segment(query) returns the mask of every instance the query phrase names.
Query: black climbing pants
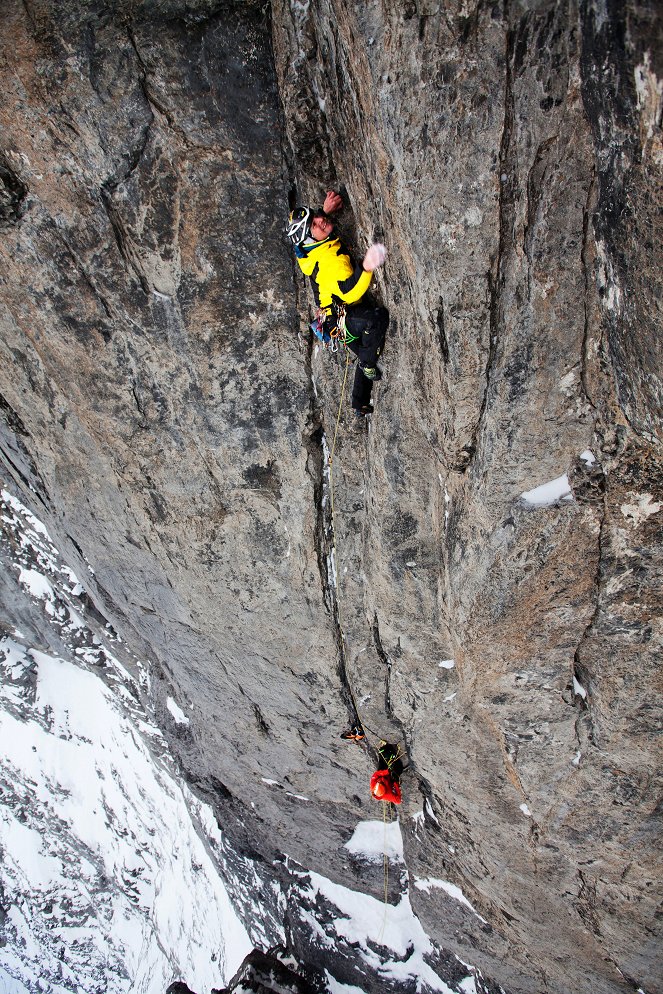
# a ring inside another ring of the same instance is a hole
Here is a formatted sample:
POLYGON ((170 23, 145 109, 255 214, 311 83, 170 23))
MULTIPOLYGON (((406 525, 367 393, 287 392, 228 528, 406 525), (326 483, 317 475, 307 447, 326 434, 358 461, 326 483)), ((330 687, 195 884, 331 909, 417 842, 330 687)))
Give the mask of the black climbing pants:
POLYGON ((383 350, 389 319, 389 313, 386 308, 361 302, 356 305, 347 307, 345 320, 347 337, 352 336, 354 340, 346 342, 347 346, 357 357, 358 361, 356 367, 352 395, 352 406, 355 411, 370 404, 373 382, 362 373, 362 366, 374 367, 383 350))

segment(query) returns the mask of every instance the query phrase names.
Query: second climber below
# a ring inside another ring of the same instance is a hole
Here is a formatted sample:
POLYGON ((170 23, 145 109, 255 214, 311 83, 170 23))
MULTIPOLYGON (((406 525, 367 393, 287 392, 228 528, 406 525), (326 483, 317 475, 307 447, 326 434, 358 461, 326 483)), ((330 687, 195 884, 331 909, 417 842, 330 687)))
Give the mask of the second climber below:
POLYGON ((399 747, 383 740, 378 747, 378 769, 373 773, 370 784, 371 795, 376 799, 388 803, 400 804, 402 799, 400 784, 400 779, 404 768, 399 747))
POLYGON ((355 264, 334 231, 334 225, 329 215, 336 213, 342 206, 341 196, 334 191, 328 191, 322 209, 300 206, 290 213, 286 233, 294 247, 297 260, 302 272, 310 277, 315 297, 323 322, 323 329, 327 337, 338 326, 341 306, 345 304, 345 344, 358 358, 352 393, 352 409, 358 419, 372 413, 371 398, 373 381, 381 379, 382 374, 376 362, 383 350, 389 319, 388 309, 373 304, 363 299, 371 283, 373 273, 385 260, 385 248, 380 244, 370 245, 361 264, 355 264))

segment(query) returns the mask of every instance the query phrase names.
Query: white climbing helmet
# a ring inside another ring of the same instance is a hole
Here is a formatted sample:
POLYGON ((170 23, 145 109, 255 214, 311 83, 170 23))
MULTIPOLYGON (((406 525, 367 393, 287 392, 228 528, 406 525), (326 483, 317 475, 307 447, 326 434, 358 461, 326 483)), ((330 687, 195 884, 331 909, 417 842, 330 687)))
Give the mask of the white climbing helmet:
POLYGON ((309 207, 301 206, 296 208, 289 214, 288 223, 286 229, 286 235, 293 245, 300 245, 310 234, 311 223, 314 216, 312 211, 309 207))

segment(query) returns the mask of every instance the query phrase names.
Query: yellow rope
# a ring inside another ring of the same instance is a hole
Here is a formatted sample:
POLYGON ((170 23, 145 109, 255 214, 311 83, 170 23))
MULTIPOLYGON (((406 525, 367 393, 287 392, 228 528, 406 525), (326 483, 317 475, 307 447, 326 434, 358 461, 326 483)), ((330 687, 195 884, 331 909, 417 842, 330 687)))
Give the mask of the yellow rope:
MULTIPOLYGON (((343 655, 343 664, 345 668, 345 638, 342 624, 340 590, 340 566, 337 555, 334 503, 333 462, 347 380, 349 364, 349 354, 346 349, 346 362, 332 444, 328 460, 331 523, 332 533, 332 546, 336 576, 336 597, 337 617, 341 641, 341 651, 343 655)), ((382 800, 384 828, 383 857, 384 891, 384 917, 378 939, 379 943, 382 939, 386 926, 388 910, 389 862, 387 851, 387 803, 382 800)), ((357 718, 361 724, 361 715, 350 683, 346 680, 357 718)), ((392 763, 401 756, 400 745, 398 752, 392 763)))
POLYGON ((382 801, 383 813, 384 830, 383 853, 384 894, 384 914, 382 924, 377 941, 381 943, 386 927, 388 908, 389 861, 387 851, 387 804, 384 800, 382 801))
MULTIPOLYGON (((343 382, 341 388, 339 403, 331 450, 328 458, 329 474, 330 509, 331 516, 332 546, 336 576, 336 597, 337 617, 341 641, 341 650, 343 658, 343 664, 345 668, 345 638, 341 616, 340 579, 340 571, 336 543, 333 474, 333 462, 347 379, 349 363, 349 355, 347 352, 343 382)), ((360 720, 359 713, 351 686, 348 681, 348 687, 357 716, 360 720)))
POLYGON ((333 473, 332 466, 342 409, 348 373, 349 361, 349 354, 346 349, 346 359, 343 383, 341 389, 339 404, 336 420, 332 446, 329 457, 328 462, 330 468, 329 475, 329 482, 331 501, 332 529, 332 535, 334 550, 335 552, 335 538, 333 508, 333 484, 332 475, 333 473))

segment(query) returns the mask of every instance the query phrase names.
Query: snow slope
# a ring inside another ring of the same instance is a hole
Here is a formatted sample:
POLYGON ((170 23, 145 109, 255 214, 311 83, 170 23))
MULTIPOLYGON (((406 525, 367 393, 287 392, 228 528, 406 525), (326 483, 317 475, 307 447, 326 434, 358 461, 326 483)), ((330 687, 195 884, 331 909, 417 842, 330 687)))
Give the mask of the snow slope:
POLYGON ((0 947, 0 993, 106 991, 110 994, 161 994, 173 979, 185 978, 193 989, 208 990, 230 977, 253 946, 233 910, 209 849, 198 834, 196 822, 213 823, 211 812, 198 803, 177 778, 163 738, 141 706, 133 677, 83 622, 82 586, 60 559, 43 527, 15 498, 2 491, 2 557, 36 611, 43 612, 62 638, 62 656, 39 650, 7 622, 0 640, 0 735, 3 745, 0 761, 0 905, 6 944, 0 947))

